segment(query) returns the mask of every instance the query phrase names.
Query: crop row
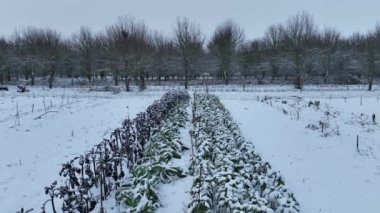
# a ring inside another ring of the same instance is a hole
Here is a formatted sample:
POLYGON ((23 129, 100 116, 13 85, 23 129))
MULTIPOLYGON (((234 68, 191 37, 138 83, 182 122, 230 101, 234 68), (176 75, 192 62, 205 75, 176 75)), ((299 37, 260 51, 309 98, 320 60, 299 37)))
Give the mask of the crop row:
POLYGON ((177 167, 171 167, 168 163, 174 158, 181 158, 181 154, 183 150, 188 149, 180 142, 180 129, 184 127, 187 117, 186 106, 188 105, 188 101, 179 104, 173 109, 159 126, 159 130, 155 132, 147 143, 143 153, 143 157, 139 163, 121 185, 121 186, 116 193, 116 199, 119 205, 120 212, 154 212, 160 205, 159 196, 156 190, 158 184, 172 182, 173 178, 181 178, 186 176, 181 168, 177 167))
POLYGON ((96 145, 88 152, 82 155, 76 157, 63 165, 59 175, 63 177, 62 182, 55 181, 49 186, 45 187, 45 193, 50 197, 41 207, 43 213, 47 211, 47 204, 51 203, 51 211, 57 213, 56 200, 62 203, 61 212, 80 212, 85 213, 90 212, 95 209, 96 205, 100 202, 100 212, 104 212, 103 202, 111 193, 111 191, 120 187, 120 182, 125 178, 127 171, 134 173, 139 173, 141 164, 144 164, 151 145, 147 145, 147 141, 154 141, 158 132, 162 130, 163 120, 173 116, 172 111, 178 111, 177 104, 189 101, 189 96, 187 92, 183 91, 175 91, 164 94, 162 98, 156 101, 148 107, 146 111, 138 114, 135 119, 125 119, 121 127, 114 130, 108 139, 103 139, 103 141, 96 145))
POLYGON ((299 205, 291 192, 285 187, 283 178, 278 173, 271 170, 270 164, 262 160, 260 156, 254 152, 254 147, 252 143, 244 139, 241 135, 238 125, 234 123, 233 118, 216 96, 205 94, 195 94, 194 96, 192 124, 193 122, 192 139, 193 153, 192 164, 190 170, 195 178, 191 190, 191 200, 189 204, 189 212, 197 213, 216 212, 299 212, 299 205))

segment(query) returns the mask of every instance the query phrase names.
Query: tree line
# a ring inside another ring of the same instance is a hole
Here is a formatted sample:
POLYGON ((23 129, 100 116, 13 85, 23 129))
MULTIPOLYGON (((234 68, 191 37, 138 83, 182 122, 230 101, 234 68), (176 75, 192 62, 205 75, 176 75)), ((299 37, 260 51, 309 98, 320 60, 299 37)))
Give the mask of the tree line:
POLYGON ((145 88, 147 79, 157 81, 174 79, 181 80, 188 89, 189 80, 207 78, 217 79, 227 85, 234 79, 256 79, 260 82, 292 82, 296 88, 301 88, 305 82, 334 83, 353 84, 363 82, 368 83, 368 90, 371 90, 375 78, 379 76, 380 46, 380 24, 376 23, 373 29, 363 34, 357 33, 344 37, 336 28, 326 27, 320 29, 310 13, 304 11, 288 18, 285 22, 271 25, 267 29, 263 37, 251 39, 246 37, 243 29, 232 20, 227 20, 216 27, 211 37, 207 39, 199 24, 186 18, 176 18, 172 36, 166 36, 159 32, 150 30, 145 23, 130 16, 119 17, 115 23, 106 27, 102 32, 94 33, 88 27, 82 26, 77 33, 68 38, 63 38, 59 32, 48 28, 27 27, 17 31, 9 38, 0 37, 0 84, 23 79, 34 85, 37 77, 45 80, 51 89, 56 78, 86 78, 89 84, 93 84, 97 81, 112 78, 115 85, 124 84, 126 91, 130 90, 131 81, 137 81, 141 89, 145 88))

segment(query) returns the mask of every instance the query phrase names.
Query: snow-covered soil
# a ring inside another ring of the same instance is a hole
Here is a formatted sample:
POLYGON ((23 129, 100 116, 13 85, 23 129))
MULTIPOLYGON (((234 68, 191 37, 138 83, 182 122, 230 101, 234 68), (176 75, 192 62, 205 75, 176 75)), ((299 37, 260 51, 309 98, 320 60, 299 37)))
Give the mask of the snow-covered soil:
MULTIPOLYGON (((218 95, 239 124, 243 135, 254 144, 258 153, 273 166, 273 170, 280 171, 285 180, 287 186, 293 192, 301 207, 301 212, 311 213, 318 212, 375 212, 379 209, 377 202, 380 194, 380 92, 377 86, 373 92, 366 91, 366 86, 308 86, 302 93, 289 86, 210 86, 207 90, 218 95), (376 123, 372 122, 372 114, 376 114, 376 123), (359 136, 359 145, 357 150, 357 136, 359 136)), ((35 212, 39 212, 39 208, 48 197, 44 193, 43 188, 58 178, 58 174, 61 164, 86 151, 109 135, 112 130, 120 126, 123 119, 129 115, 133 117, 161 96, 165 90, 177 87, 149 87, 149 91, 116 94, 96 92, 89 92, 85 89, 58 89, 48 90, 33 87, 31 92, 22 94, 15 92, 16 88, 11 86, 11 92, 0 92, 0 202, 1 212, 14 212, 22 208, 35 208, 35 212)), ((163 184, 159 190, 162 207, 157 212, 182 212, 188 202, 192 176, 174 181, 172 184, 163 184)), ((186 151, 181 159, 173 162, 173 166, 180 166, 187 172, 191 151, 186 151)), ((183 143, 190 148, 189 130, 190 122, 182 131, 183 143)), ((193 86, 191 91, 206 91, 205 87, 193 86)), ((109 212, 115 212, 111 209, 114 202, 109 202, 109 212)))
POLYGON ((41 88, 32 88, 32 92, 22 94, 16 93, 15 88, 11 88, 14 92, 0 92, 0 202, 1 212, 15 212, 23 207, 27 209, 33 208, 38 212, 41 205, 48 197, 44 193, 44 188, 58 178, 60 165, 73 157, 81 154, 88 150, 94 145, 99 143, 103 137, 108 138, 112 130, 120 126, 123 119, 129 115, 133 118, 138 112, 143 111, 155 100, 161 97, 162 92, 130 93, 122 93, 118 94, 95 92, 90 92, 80 89, 61 89, 45 90, 41 88), (35 119, 46 112, 50 112, 39 119, 35 119), (18 116, 16 116, 18 107, 18 116))
POLYGON ((274 170, 280 170, 288 187, 293 191, 301 206, 301 212, 311 213, 318 212, 376 212, 378 208, 377 201, 380 196, 380 110, 379 91, 370 92, 357 90, 353 91, 342 89, 324 91, 312 90, 300 92, 291 90, 280 91, 273 89, 261 92, 217 93, 239 124, 243 134, 246 138, 252 141, 263 158, 271 163, 274 170), (313 104, 309 105, 309 101, 320 102, 318 107, 313 104), (373 124, 372 117, 374 113, 377 117, 377 122, 373 124), (324 123, 324 130, 323 134, 320 122, 324 123), (359 146, 357 150, 357 136, 359 136, 359 146))

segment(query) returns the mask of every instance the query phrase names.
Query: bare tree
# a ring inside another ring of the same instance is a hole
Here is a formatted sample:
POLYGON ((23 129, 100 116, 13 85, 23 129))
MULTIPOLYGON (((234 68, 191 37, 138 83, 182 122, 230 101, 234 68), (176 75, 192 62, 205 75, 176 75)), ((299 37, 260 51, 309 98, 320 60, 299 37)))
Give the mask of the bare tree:
POLYGON ((9 51, 10 51, 9 48, 10 45, 8 43, 4 38, 0 38, 0 84, 4 84, 4 83, 6 79, 6 70, 8 65, 7 63, 7 59, 9 51))
POLYGON ((340 41, 340 33, 335 29, 326 27, 324 30, 323 34, 321 35, 322 47, 322 55, 321 59, 322 71, 322 78, 324 83, 326 84, 332 68, 333 67, 332 63, 335 55, 338 49, 340 41))
POLYGON ((231 65, 233 60, 238 56, 237 52, 238 52, 239 45, 243 43, 244 39, 244 31, 235 23, 231 20, 228 20, 217 27, 209 43, 208 44, 208 48, 213 55, 218 59, 220 69, 224 79, 227 86, 231 75, 231 65))
MULTIPOLYGON (((105 80, 107 76, 108 71, 110 71, 111 67, 113 67, 114 63, 112 63, 112 58, 107 50, 108 39, 105 33, 99 33, 97 34, 96 34, 94 39, 95 59, 95 63, 94 67, 95 71, 95 77, 96 79, 99 74, 101 80, 105 80)), ((115 76, 119 77, 119 74, 115 76)))
POLYGON ((26 79, 31 75, 32 80, 32 84, 34 84, 34 78, 35 74, 34 72, 37 68, 43 70, 43 75, 47 76, 49 88, 53 88, 53 84, 59 65, 60 59, 61 41, 61 37, 59 33, 53 30, 49 29, 45 29, 32 27, 27 27, 29 28, 24 29, 21 34, 15 32, 14 38, 14 42, 19 54, 20 61, 23 66, 25 70, 26 75, 26 79))
POLYGON ((176 51, 174 42, 168 38, 157 32, 154 35, 154 39, 153 39, 155 50, 153 72, 159 83, 160 81, 162 76, 167 76, 168 75, 168 71, 179 64, 178 61, 175 56, 179 55, 178 54, 178 51, 176 51))
POLYGON ((118 85, 119 77, 121 73, 121 70, 123 70, 124 81, 126 87, 126 91, 130 91, 129 83, 132 77, 132 70, 130 69, 129 62, 131 57, 130 54, 128 40, 128 36, 127 29, 128 27, 124 20, 127 18, 119 17, 118 22, 111 26, 106 29, 108 42, 107 43, 107 51, 112 61, 113 77, 114 77, 115 85, 118 85))
POLYGON ((260 39, 255 39, 255 40, 247 42, 246 42, 239 47, 239 56, 240 54, 239 61, 242 76, 245 78, 253 74, 253 75, 256 79, 258 76, 258 70, 257 68, 259 67, 263 60, 264 50, 264 41, 260 39))
POLYGON ((198 57, 199 57, 203 50, 204 37, 200 29, 199 25, 193 22, 186 18, 177 18, 175 28, 174 30, 175 34, 175 42, 176 46, 181 54, 183 69, 184 69, 185 85, 185 89, 188 89, 188 83, 190 74, 194 68, 194 64, 198 57))
POLYGON ((295 77, 294 81, 295 87, 301 89, 303 80, 305 60, 308 56, 308 51, 311 47, 317 36, 317 27, 314 22, 312 15, 307 12, 303 11, 294 16, 289 18, 284 29, 284 34, 286 42, 285 45, 286 49, 290 50, 292 57, 295 69, 295 77))
POLYGON ((376 69, 378 68, 380 60, 380 26, 378 22, 375 27, 374 31, 368 33, 365 39, 365 45, 366 51, 365 55, 367 60, 368 78, 368 90, 371 91, 372 89, 374 76, 375 76, 376 69))
POLYGON ((94 36, 90 30, 89 28, 82 26, 79 31, 79 33, 74 35, 73 38, 73 43, 76 50, 77 51, 80 58, 80 63, 82 70, 83 70, 88 81, 94 83, 92 80, 93 78, 93 69, 95 58, 95 54, 94 49, 95 41, 94 36))
POLYGON ((66 77, 71 79, 71 86, 75 85, 74 84, 74 77, 79 77, 80 73, 79 74, 81 67, 81 62, 80 57, 79 53, 76 48, 73 41, 70 39, 66 39, 62 41, 61 48, 61 70, 60 75, 65 75, 66 77))
POLYGON ((349 61, 347 62, 349 67, 351 71, 354 71, 357 76, 358 81, 360 82, 365 73, 364 73, 369 63, 367 57, 370 56, 367 51, 367 44, 369 44, 368 40, 365 35, 364 35, 357 32, 349 36, 346 42, 348 46, 348 47, 351 51, 351 56, 349 61))
MULTIPOLYGON (((26 80, 31 78, 31 85, 34 85, 35 75, 37 74, 37 70, 40 70, 44 66, 43 53, 42 55, 43 42, 44 38, 42 29, 33 28, 29 27, 20 32, 21 31, 16 31, 13 36, 14 40, 14 47, 15 57, 13 58, 13 62, 12 67, 18 67, 22 69, 26 80)), ((18 76, 15 78, 18 79, 18 76)), ((18 73, 15 74, 18 75, 18 73)))
POLYGON ((272 81, 279 75, 280 65, 280 60, 282 56, 280 55, 283 44, 284 37, 283 32, 284 31, 282 25, 278 24, 276 25, 271 25, 267 30, 264 37, 264 44, 263 46, 265 50, 265 56, 269 62, 272 74, 272 81))
POLYGON ((147 27, 142 21, 137 21, 132 17, 126 16, 124 17, 119 17, 118 22, 110 27, 107 28, 107 36, 109 40, 108 47, 109 51, 113 56, 115 62, 120 64, 119 67, 122 67, 124 71, 124 80, 127 91, 130 91, 130 81, 134 75, 140 79, 140 88, 145 89, 145 82, 146 70, 149 65, 150 59, 150 55, 154 49, 152 39, 147 27))
POLYGON ((327 28, 319 32, 311 14, 305 12, 301 12, 291 17, 283 24, 271 25, 267 30, 264 37, 252 40, 243 44, 244 36, 243 30, 231 21, 226 21, 216 28, 207 46, 209 51, 204 51, 203 47, 205 39, 198 25, 185 18, 176 18, 173 38, 168 38, 159 33, 153 34, 142 21, 137 21, 131 16, 120 17, 115 24, 106 28, 105 32, 93 34, 87 27, 82 27, 77 34, 66 40, 62 41, 60 35, 55 30, 30 27, 16 31, 11 39, 0 38, 0 83, 12 80, 18 81, 23 76, 28 83, 34 84, 37 76, 47 80, 51 88, 56 76, 72 78, 79 77, 80 71, 93 85, 99 75, 103 81, 107 74, 112 72, 115 84, 124 81, 126 90, 130 91, 130 82, 134 80, 138 81, 141 89, 145 88, 146 80, 155 79, 159 80, 163 77, 167 80, 184 79, 185 88, 188 88, 189 80, 197 78, 202 72, 203 76, 215 75, 217 79, 222 79, 225 84, 229 83, 233 71, 238 71, 245 79, 253 75, 261 84, 269 71, 272 82, 282 76, 286 82, 292 75, 296 87, 301 89, 308 76, 319 78, 325 83, 335 80, 339 83, 368 83, 368 89, 372 90, 380 63, 380 29, 379 24, 371 31, 365 34, 356 33, 349 37, 342 37, 335 28, 327 28))
POLYGON ((45 31, 45 42, 44 55, 46 60, 46 64, 48 72, 48 80, 49 88, 53 88, 53 83, 55 79, 61 57, 60 47, 61 43, 61 38, 60 34, 55 31, 49 29, 45 31))

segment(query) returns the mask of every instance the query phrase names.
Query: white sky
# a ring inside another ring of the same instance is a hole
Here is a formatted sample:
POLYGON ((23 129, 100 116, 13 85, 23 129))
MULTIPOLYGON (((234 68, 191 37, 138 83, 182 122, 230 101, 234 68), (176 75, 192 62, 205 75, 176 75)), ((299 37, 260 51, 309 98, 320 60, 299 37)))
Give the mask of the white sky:
POLYGON ((317 23, 320 27, 329 26, 335 27, 344 35, 348 35, 354 32, 366 32, 374 26, 376 21, 380 21, 380 0, 374 0, 149 0, 33 0, 0 0, 0 36, 10 36, 16 28, 20 28, 31 25, 41 27, 49 27, 61 32, 64 36, 68 36, 77 31, 82 24, 88 26, 94 31, 101 31, 106 26, 115 22, 118 16, 125 15, 131 15, 143 20, 151 28, 171 35, 175 19, 179 16, 187 17, 200 23, 202 30, 209 36, 213 31, 216 25, 230 18, 242 26, 245 30, 247 39, 256 38, 262 36, 267 27, 271 24, 283 22, 290 16, 302 10, 306 10, 313 14, 317 23))

